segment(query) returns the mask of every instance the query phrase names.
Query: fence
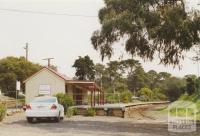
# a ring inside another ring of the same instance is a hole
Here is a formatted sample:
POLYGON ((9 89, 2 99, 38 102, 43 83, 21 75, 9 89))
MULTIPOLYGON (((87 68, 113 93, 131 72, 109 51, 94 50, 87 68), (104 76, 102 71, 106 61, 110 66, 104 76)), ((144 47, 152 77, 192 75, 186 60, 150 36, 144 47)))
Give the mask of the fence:
POLYGON ((12 99, 14 100, 11 99, 9 100, 0 100, 0 104, 1 104, 5 105, 7 109, 14 108, 22 108, 22 107, 24 104, 24 99, 17 99, 19 100, 12 99))

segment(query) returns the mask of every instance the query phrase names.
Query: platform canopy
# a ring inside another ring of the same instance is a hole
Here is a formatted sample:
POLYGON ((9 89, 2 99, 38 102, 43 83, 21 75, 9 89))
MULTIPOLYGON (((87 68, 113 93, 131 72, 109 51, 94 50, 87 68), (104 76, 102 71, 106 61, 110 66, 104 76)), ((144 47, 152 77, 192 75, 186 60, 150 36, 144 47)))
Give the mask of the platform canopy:
POLYGON ((77 85, 82 87, 88 90, 92 91, 96 90, 97 91, 101 91, 102 93, 102 90, 95 82, 89 81, 73 80, 67 80, 66 83, 71 84, 77 85))

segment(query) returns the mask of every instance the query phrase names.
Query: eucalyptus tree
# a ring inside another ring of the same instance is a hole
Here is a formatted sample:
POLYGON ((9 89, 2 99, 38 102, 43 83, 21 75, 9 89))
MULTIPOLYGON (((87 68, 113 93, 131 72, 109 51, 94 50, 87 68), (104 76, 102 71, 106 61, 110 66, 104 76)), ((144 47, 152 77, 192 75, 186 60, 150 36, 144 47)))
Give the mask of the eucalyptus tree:
POLYGON ((158 58, 162 64, 169 65, 167 64, 178 65, 183 57, 184 58, 183 52, 190 50, 194 45, 200 42, 199 32, 200 28, 200 17, 198 13, 194 14, 186 12, 185 8, 185 4, 183 0, 104 0, 105 6, 99 12, 99 18, 101 26, 101 29, 94 32, 91 39, 94 49, 98 50, 102 56, 102 60, 106 57, 110 58, 114 52, 114 46, 116 42, 124 41, 124 47, 126 52, 134 56, 138 56, 145 60, 152 60, 158 58))

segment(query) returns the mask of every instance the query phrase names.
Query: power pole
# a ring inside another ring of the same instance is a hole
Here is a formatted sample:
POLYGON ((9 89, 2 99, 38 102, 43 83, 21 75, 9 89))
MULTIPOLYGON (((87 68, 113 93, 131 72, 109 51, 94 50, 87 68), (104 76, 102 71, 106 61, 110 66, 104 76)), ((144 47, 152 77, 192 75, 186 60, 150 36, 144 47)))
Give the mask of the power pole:
POLYGON ((46 59, 42 59, 48 61, 48 67, 52 66, 51 65, 51 60, 55 58, 44 58, 46 59))
POLYGON ((25 49, 26 53, 26 61, 28 61, 28 55, 29 47, 27 42, 25 47, 22 47, 25 49))

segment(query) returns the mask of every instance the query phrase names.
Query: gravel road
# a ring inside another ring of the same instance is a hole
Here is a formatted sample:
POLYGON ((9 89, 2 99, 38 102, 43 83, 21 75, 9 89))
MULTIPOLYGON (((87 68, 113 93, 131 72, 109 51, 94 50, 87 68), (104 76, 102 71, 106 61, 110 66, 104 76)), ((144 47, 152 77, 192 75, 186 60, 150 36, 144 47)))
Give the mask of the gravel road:
POLYGON ((7 117, 0 125, 0 136, 185 136, 200 136, 200 132, 183 134, 181 133, 168 133, 167 128, 167 124, 163 122, 159 122, 155 120, 137 120, 127 119, 112 117, 88 117, 76 116, 71 118, 67 118, 59 123, 44 121, 33 124, 28 124, 23 113, 17 114, 13 116, 7 117))

